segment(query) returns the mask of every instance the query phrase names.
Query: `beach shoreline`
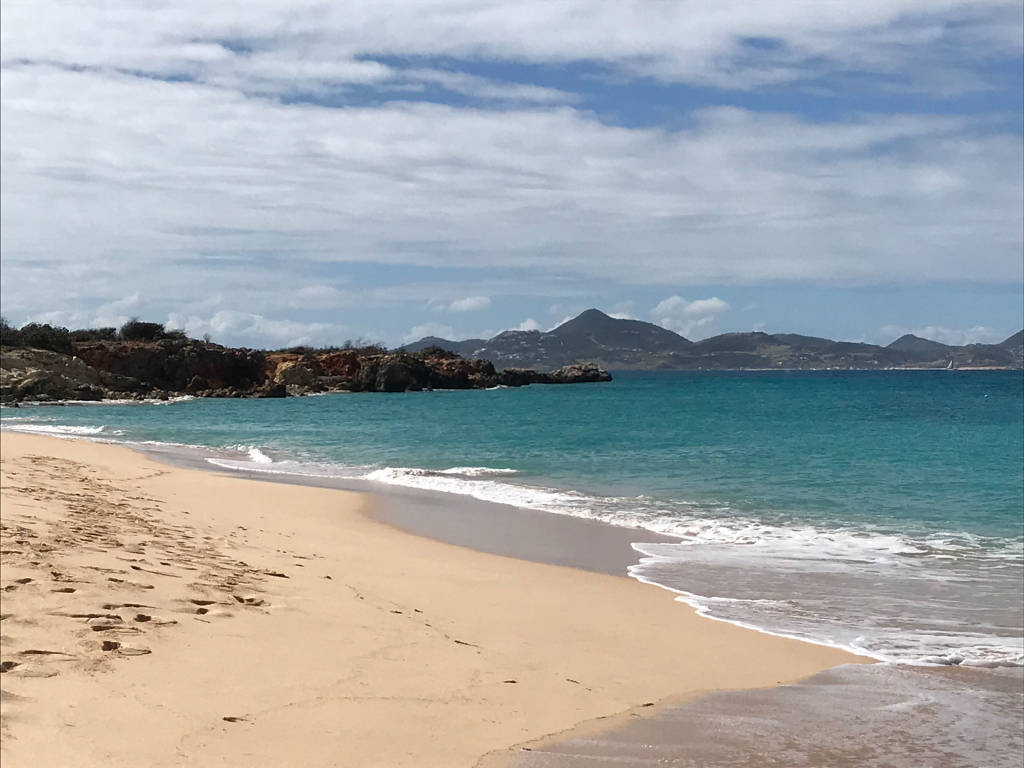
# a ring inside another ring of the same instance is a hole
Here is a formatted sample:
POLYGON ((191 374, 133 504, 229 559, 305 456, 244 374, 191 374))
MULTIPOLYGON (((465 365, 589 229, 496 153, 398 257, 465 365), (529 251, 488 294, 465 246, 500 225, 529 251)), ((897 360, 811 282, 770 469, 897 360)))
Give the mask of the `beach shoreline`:
POLYGON ((4 538, 28 543, 4 546, 4 603, 3 660, 16 662, 4 675, 4 765, 38 763, 84 765, 131 761, 149 765, 234 765, 255 753, 315 765, 473 765, 484 756, 658 701, 678 702, 700 691, 765 687, 798 680, 845 662, 866 661, 843 651, 787 640, 703 619, 665 593, 625 578, 483 553, 410 534, 364 514, 371 497, 169 467, 122 447, 3 432, 4 538), (120 737, 124 727, 148 735, 141 747, 120 737), (155 608, 103 609, 116 603, 150 605, 155 608), (80 616, 103 611, 120 619, 80 616))

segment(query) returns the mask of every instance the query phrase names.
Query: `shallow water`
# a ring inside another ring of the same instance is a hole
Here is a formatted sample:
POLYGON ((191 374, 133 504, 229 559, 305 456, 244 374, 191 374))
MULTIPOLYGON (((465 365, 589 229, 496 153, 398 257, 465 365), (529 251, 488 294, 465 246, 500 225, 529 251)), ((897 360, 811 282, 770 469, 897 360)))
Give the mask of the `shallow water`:
POLYGON ((517 753, 512 763, 513 768, 593 768, 610 765, 642 768, 646 766, 824 768, 1018 768, 1024 748, 1024 681, 1021 668, 985 671, 960 667, 913 667, 886 665, 849 665, 832 669, 795 685, 751 691, 721 692, 696 698, 648 717, 633 719, 603 732, 558 739, 517 753))

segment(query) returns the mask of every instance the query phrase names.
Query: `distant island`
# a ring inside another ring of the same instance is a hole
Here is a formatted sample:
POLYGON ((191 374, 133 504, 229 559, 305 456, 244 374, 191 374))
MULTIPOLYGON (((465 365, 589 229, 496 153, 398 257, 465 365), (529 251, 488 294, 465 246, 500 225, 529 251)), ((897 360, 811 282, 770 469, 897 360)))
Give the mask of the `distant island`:
POLYGON ((611 370, 797 370, 922 368, 962 368, 1021 369, 1024 358, 1024 330, 997 344, 948 345, 907 334, 885 346, 854 342, 846 342, 795 334, 727 333, 694 342, 658 325, 637 320, 613 318, 597 309, 590 309, 549 331, 505 331, 489 339, 449 340, 431 336, 402 347, 409 352, 435 346, 464 356, 488 360, 497 367, 510 366, 549 369, 572 363, 591 362, 611 370))

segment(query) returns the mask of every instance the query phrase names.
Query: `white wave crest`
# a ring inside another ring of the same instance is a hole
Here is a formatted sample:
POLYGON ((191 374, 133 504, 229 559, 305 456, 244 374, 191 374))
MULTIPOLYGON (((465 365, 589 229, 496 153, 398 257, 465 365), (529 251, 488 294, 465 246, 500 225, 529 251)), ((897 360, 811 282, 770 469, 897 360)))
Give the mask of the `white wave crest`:
MULTIPOLYGON (((451 470, 439 471, 399 467, 384 467, 365 474, 364 479, 400 486, 472 496, 480 500, 529 508, 554 510, 572 501, 575 494, 489 480, 474 479, 473 473, 455 472, 451 470)), ((490 470, 477 475, 504 474, 504 472, 490 470)), ((452 468, 457 469, 488 469, 484 468, 452 468)))
MULTIPOLYGON (((26 423, 18 423, 6 427, 12 431, 70 437, 75 436, 84 436, 97 435, 105 432, 106 426, 81 426, 50 424, 26 423)), ((108 434, 123 434, 122 430, 115 430, 108 434)))
POLYGON ((458 466, 436 471, 438 474, 449 475, 459 475, 467 477, 473 477, 493 475, 502 475, 506 476, 519 474, 517 470, 509 468, 498 468, 467 466, 465 467, 458 466))
POLYGON ((227 464, 238 465, 237 468, 248 468, 247 464, 256 464, 265 465, 274 464, 275 460, 271 457, 267 455, 261 447, 248 444, 237 444, 226 447, 231 451, 235 451, 246 455, 248 459, 242 460, 223 459, 227 464))
POLYGON ((273 459, 272 459, 264 453, 257 447, 252 447, 247 451, 250 461, 255 463, 264 464, 269 464, 273 463, 273 459))

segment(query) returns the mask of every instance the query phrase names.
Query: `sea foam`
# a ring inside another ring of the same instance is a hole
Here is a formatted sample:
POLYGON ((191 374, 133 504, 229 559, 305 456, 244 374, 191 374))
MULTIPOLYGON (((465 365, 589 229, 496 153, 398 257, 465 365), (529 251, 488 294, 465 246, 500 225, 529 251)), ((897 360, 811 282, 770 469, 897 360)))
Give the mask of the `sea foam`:
MULTIPOLYGON (((81 426, 41 423, 19 423, 5 424, 5 428, 19 432, 43 434, 61 437, 80 437, 104 434, 107 428, 103 426, 81 426)), ((113 430, 108 434, 117 435, 123 434, 122 430, 113 430)), ((5 422, 11 420, 5 418, 5 422)))

